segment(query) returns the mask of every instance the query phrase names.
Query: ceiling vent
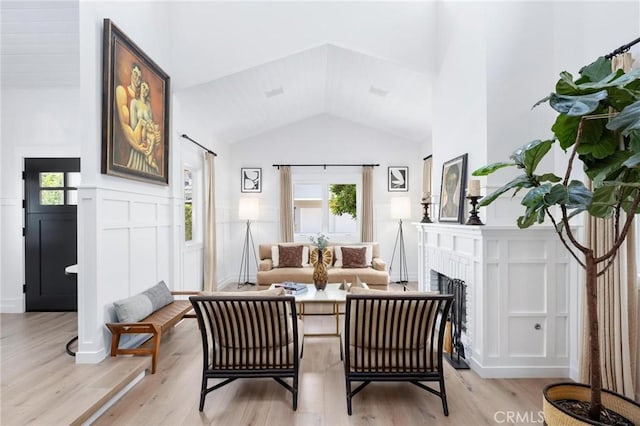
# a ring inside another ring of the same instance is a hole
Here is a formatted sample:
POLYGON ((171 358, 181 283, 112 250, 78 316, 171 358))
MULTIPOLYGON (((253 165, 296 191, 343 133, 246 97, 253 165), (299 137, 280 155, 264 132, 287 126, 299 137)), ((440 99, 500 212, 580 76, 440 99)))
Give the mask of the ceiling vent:
POLYGON ((386 96, 388 93, 388 91, 378 88, 374 86, 370 86, 369 92, 373 95, 375 95, 381 97, 386 97, 386 96))
POLYGON ((271 98, 277 96, 282 95, 284 92, 282 87, 278 87, 264 92, 266 97, 269 98, 271 98))

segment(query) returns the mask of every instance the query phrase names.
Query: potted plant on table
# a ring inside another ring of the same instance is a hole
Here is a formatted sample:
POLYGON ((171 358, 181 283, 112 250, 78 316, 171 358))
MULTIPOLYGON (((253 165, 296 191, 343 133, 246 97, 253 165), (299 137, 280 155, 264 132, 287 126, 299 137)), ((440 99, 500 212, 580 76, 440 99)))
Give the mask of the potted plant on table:
POLYGON ((310 254, 310 263, 314 266, 313 277, 314 284, 317 290, 324 290, 326 287, 328 279, 327 268, 332 262, 332 252, 327 248, 329 239, 324 233, 318 233, 316 237, 310 237, 310 241, 318 248, 313 249, 310 254))
POLYGON ((560 388, 545 388, 545 418, 549 425, 558 414, 566 414, 567 410, 556 403, 558 389, 568 389, 574 400, 582 401, 589 420, 560 420, 560 424, 601 424, 610 413, 603 410, 603 402, 613 402, 615 409, 633 424, 640 424, 640 405, 631 400, 602 389, 597 303, 597 277, 610 267, 628 233, 635 215, 639 213, 640 197, 640 69, 625 73, 621 70, 611 72, 611 61, 601 57, 593 63, 583 68, 578 79, 566 72, 561 73, 555 92, 538 102, 534 107, 547 102, 558 114, 552 129, 554 136, 547 140, 535 140, 517 149, 510 157, 511 161, 490 164, 475 171, 473 176, 485 176, 505 167, 515 166, 524 172, 483 199, 479 206, 487 206, 508 191, 526 191, 521 203, 525 208, 524 215, 518 218, 517 225, 523 229, 549 219, 565 247, 585 270, 587 311, 589 324, 590 387, 586 385, 560 384, 560 388), (599 218, 614 218, 614 243, 602 254, 586 242, 580 242, 570 220, 583 213, 599 218), (538 165, 557 141, 567 155, 564 176, 537 172, 538 165), (579 163, 592 183, 591 188, 570 176, 579 163))

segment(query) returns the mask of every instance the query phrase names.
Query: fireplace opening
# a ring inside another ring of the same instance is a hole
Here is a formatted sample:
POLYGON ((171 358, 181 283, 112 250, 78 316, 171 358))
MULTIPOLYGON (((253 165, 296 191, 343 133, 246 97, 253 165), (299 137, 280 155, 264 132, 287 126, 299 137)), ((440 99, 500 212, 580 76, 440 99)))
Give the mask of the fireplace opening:
POLYGON ((464 346, 462 342, 462 332, 467 333, 467 317, 466 298, 467 286, 464 280, 449 277, 445 275, 432 270, 431 273, 431 291, 437 291, 441 294, 451 294, 454 296, 452 306, 449 314, 448 323, 445 339, 450 342, 450 352, 445 353, 445 358, 449 361, 452 366, 457 369, 468 369, 469 365, 465 361, 466 358, 464 346))

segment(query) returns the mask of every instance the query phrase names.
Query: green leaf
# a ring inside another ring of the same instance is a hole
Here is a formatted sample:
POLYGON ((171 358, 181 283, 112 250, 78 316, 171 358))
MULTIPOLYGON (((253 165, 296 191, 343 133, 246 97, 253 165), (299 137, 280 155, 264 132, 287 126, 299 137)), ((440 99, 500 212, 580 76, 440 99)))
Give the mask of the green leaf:
POLYGON ((596 187, 600 185, 603 181, 612 179, 613 176, 619 175, 623 168, 622 164, 631 156, 631 153, 622 151, 616 151, 613 155, 598 161, 585 162, 585 166, 584 170, 588 177, 592 179, 596 187))
POLYGON ((545 195, 544 200, 545 205, 547 206, 566 204, 568 200, 568 196, 567 189, 564 185, 558 184, 551 187, 551 189, 548 194, 545 195))
POLYGON ((630 132, 629 137, 629 146, 633 152, 638 153, 640 152, 640 130, 634 130, 630 132))
POLYGON ((524 216, 520 216, 517 221, 517 224, 519 228, 523 229, 528 228, 534 224, 536 220, 536 215, 534 214, 529 214, 524 216))
POLYGON ((481 208, 490 204, 501 195, 510 190, 515 189, 532 187, 531 179, 526 175, 520 175, 502 187, 490 194, 481 199, 480 203, 477 205, 481 208))
POLYGON ((550 193, 551 189, 551 184, 545 184, 534 188, 529 191, 522 200, 521 204, 525 206, 529 209, 535 209, 540 206, 544 206, 544 199, 546 195, 550 193))
MULTIPOLYGON (((577 133, 581 118, 560 114, 551 128, 559 142, 561 147, 565 150, 574 145, 576 141, 577 133)), ((583 128, 581 136, 581 144, 597 143, 601 138, 604 127, 604 120, 585 120, 583 124, 583 128)))
POLYGON ((616 131, 621 131, 624 136, 627 136, 631 131, 640 129, 640 101, 637 101, 623 109, 619 114, 614 117, 607 123, 606 127, 611 130, 616 131))
POLYGON ((567 187, 567 194, 568 198, 566 204, 568 208, 586 208, 590 205, 592 198, 592 192, 586 188, 583 182, 576 180, 572 180, 567 187))
POLYGON ((493 173, 497 170, 507 167, 512 166, 516 166, 516 164, 512 162, 497 162, 482 167, 476 170, 471 174, 474 176, 486 176, 493 173))
POLYGON ((532 109, 535 108, 540 105, 544 103, 545 103, 551 99, 551 96, 554 94, 551 94, 547 96, 546 97, 541 99, 535 103, 532 107, 532 109))
POLYGON ((541 182, 549 182, 556 183, 561 181, 562 179, 554 174, 552 173, 547 173, 538 177, 538 181, 541 182))
POLYGON ((613 154, 618 148, 619 141, 617 135, 610 131, 603 131, 601 137, 596 141, 592 141, 590 137, 585 137, 578 148, 577 152, 580 154, 590 154, 596 159, 603 159, 613 154))
POLYGON ((569 73, 565 71, 560 73, 560 80, 556 84, 556 93, 564 95, 571 95, 578 94, 578 89, 577 84, 573 80, 573 76, 569 73))
POLYGON ((607 90, 602 90, 595 93, 575 96, 567 95, 551 94, 549 102, 551 107, 560 113, 570 116, 581 116, 589 114, 597 109, 600 105, 600 101, 607 98, 607 90))
POLYGON ((600 56, 597 60, 583 68, 580 73, 583 76, 588 77, 590 81, 595 82, 599 81, 607 77, 611 72, 611 60, 600 56))
POLYGON ((637 93, 626 88, 615 87, 611 87, 606 89, 608 93, 607 102, 619 112, 627 106, 640 99, 637 93))
POLYGON ((550 149, 553 142, 552 140, 547 140, 543 141, 539 140, 535 140, 521 147, 514 151, 510 158, 519 166, 525 169, 528 175, 532 175, 540 162, 550 149))
POLYGON ((624 162, 622 165, 628 168, 633 168, 639 165, 640 163, 640 153, 636 153, 624 162))

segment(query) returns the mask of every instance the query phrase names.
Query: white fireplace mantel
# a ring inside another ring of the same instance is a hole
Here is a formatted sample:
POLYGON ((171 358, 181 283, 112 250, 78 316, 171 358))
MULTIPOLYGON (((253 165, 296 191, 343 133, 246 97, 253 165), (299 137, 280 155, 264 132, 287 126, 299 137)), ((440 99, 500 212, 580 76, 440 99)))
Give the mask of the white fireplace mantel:
POLYGON ((575 296, 576 266, 559 240, 552 227, 539 226, 524 230, 509 226, 470 226, 454 224, 428 224, 416 223, 419 235, 419 290, 430 290, 431 270, 463 280, 467 283, 467 333, 462 338, 467 359, 473 369, 483 377, 570 377, 570 330, 576 329, 575 315, 569 302, 575 296))

